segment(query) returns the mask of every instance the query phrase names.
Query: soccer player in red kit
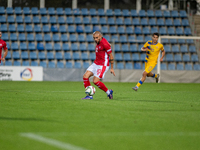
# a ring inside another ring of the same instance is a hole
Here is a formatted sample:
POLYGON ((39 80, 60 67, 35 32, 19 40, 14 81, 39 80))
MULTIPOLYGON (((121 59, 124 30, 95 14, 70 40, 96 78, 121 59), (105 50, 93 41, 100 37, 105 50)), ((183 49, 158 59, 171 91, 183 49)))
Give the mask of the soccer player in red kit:
POLYGON ((2 35, 2 32, 0 32, 0 66, 1 64, 1 60, 4 61, 5 61, 5 57, 7 56, 8 51, 7 47, 6 42, 1 39, 2 35), (2 58, 2 55, 2 47, 4 50, 4 54, 2 58))
MULTIPOLYGON (((114 60, 110 43, 105 39, 99 31, 95 31, 93 34, 94 41, 97 43, 95 50, 96 58, 93 64, 88 68, 83 76, 84 87, 86 88, 87 87, 91 85, 89 79, 92 76, 94 76, 93 81, 93 83, 106 93, 109 98, 109 99, 113 99, 113 90, 108 90, 108 88, 99 80, 104 78, 105 74, 109 69, 109 62, 111 63, 111 67, 110 71, 115 77, 115 73, 113 67, 114 60)), ((93 97, 88 95, 84 98, 81 99, 93 99, 93 97)))

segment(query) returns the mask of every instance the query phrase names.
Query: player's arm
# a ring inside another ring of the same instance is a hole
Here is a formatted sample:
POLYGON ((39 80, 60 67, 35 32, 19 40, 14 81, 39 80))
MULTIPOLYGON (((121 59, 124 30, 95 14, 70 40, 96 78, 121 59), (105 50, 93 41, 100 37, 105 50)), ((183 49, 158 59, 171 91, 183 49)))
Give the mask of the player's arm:
POLYGON ((111 70, 110 68, 111 75, 112 73, 115 77, 115 73, 113 68, 114 64, 114 58, 111 52, 109 55, 108 53, 109 57, 109 61, 111 64, 111 70))
POLYGON ((6 55, 7 57, 8 50, 6 45, 5 43, 4 50, 4 54, 2 58, 0 59, 3 61, 5 61, 6 55))
POLYGON ((141 51, 148 51, 148 43, 147 41, 141 49, 141 51))
POLYGON ((165 55, 165 50, 163 48, 162 53, 162 55, 160 59, 161 63, 162 62, 165 55))

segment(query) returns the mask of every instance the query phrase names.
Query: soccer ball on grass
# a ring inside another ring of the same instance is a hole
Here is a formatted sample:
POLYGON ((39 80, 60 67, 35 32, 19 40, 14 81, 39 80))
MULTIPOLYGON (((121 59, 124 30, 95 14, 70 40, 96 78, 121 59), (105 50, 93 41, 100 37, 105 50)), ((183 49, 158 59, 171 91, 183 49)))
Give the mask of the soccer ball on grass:
POLYGON ((92 96, 95 94, 96 90, 93 86, 88 86, 87 88, 86 86, 85 92, 87 95, 92 96))

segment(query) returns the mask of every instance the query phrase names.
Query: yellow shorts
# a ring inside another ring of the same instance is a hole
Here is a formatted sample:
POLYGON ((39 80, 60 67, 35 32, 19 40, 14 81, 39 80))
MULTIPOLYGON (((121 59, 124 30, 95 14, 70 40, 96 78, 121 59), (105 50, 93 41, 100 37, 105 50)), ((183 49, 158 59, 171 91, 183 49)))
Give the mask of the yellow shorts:
POLYGON ((148 74, 149 73, 153 70, 157 63, 153 62, 154 63, 149 62, 145 62, 145 70, 148 74))

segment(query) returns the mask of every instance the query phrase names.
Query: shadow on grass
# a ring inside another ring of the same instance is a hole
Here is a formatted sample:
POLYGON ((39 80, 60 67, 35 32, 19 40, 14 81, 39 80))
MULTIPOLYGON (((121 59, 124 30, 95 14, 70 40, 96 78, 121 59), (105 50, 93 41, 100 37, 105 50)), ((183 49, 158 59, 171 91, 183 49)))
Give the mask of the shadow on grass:
POLYGON ((19 118, 5 117, 0 117, 0 122, 2 120, 15 121, 41 121, 50 122, 54 122, 56 121, 50 120, 48 120, 36 118, 19 118))

